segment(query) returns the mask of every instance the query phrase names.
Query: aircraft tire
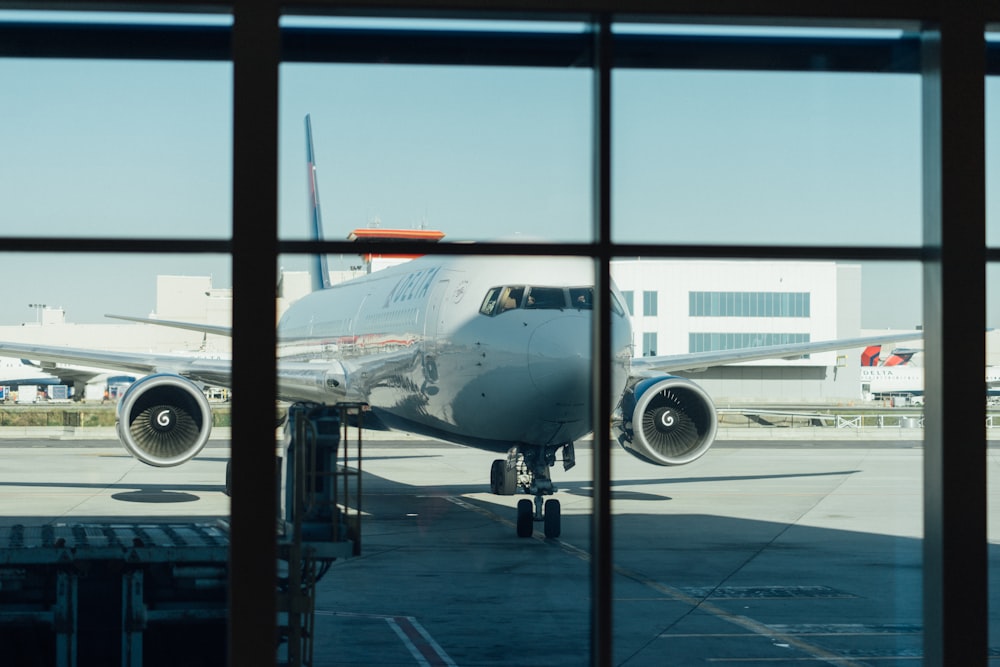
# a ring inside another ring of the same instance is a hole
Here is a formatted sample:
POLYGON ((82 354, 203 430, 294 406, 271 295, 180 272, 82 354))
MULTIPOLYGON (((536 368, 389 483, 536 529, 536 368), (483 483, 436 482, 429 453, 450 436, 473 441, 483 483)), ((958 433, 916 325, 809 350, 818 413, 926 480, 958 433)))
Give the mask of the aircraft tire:
POLYGON ((498 459, 493 461, 491 468, 490 479, 490 486, 492 494, 501 495, 514 495, 516 491, 516 470, 507 470, 506 460, 498 459))
POLYGON ((526 538, 532 536, 534 515, 533 504, 530 499, 522 499, 518 501, 517 510, 517 533, 518 537, 526 538))
POLYGON ((492 494, 499 495, 504 495, 503 492, 503 474, 505 465, 505 461, 501 459, 497 459, 492 462, 490 474, 490 489, 492 494))
POLYGON ((546 538, 554 539, 559 537, 561 533, 561 508, 560 501, 556 499, 550 499, 545 502, 544 509, 544 534, 546 538))

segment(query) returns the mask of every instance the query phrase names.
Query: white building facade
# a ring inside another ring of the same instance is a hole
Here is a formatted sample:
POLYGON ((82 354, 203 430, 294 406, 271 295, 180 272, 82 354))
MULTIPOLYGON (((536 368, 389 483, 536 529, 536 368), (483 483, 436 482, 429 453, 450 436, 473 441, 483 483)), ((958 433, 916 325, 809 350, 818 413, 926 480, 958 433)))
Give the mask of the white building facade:
MULTIPOLYGON (((828 262, 764 262, 689 260, 632 260, 613 261, 611 274, 627 300, 633 319, 635 353, 644 356, 662 355, 860 336, 861 318, 861 266, 828 262)), ((719 403, 822 403, 849 404, 860 401, 860 349, 816 354, 800 359, 751 362, 681 374, 701 383, 719 403)))

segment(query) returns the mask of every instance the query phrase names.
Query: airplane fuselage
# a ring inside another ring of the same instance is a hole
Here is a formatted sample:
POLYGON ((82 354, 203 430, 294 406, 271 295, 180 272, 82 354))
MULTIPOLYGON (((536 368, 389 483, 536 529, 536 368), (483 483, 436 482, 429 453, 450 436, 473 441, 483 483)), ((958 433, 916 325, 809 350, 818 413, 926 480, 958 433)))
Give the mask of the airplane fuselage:
MULTIPOLYGON (((308 295, 293 305, 279 323, 279 392, 284 399, 329 402, 346 399, 365 401, 388 426, 504 451, 513 444, 543 445, 570 442, 591 432, 591 346, 593 263, 580 258, 422 258, 308 295), (326 364, 330 369, 325 382, 298 382, 295 370, 303 365, 326 364)), ((613 349, 616 361, 612 392, 620 393, 627 378, 627 365, 631 355, 631 327, 620 296, 612 290, 613 349)))
POLYGON ((38 368, 19 359, 9 358, 0 358, 0 385, 18 386, 23 385, 51 385, 59 383, 59 378, 44 372, 38 368))

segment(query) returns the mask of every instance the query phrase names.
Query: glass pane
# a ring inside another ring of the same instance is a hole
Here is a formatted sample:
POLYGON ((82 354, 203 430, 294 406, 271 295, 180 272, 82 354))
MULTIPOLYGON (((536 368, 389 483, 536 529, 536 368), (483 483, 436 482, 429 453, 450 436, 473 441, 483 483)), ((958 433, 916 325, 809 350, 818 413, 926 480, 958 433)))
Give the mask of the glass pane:
POLYGON ((921 651, 922 419, 923 377, 921 340, 907 340, 922 320, 920 266, 913 264, 618 259, 611 272, 622 290, 659 290, 665 310, 678 314, 667 322, 635 316, 632 330, 658 336, 661 359, 633 369, 655 371, 635 400, 623 402, 623 421, 633 423, 631 446, 613 451, 612 496, 615 543, 615 661, 646 664, 724 661, 736 654, 749 661, 903 659, 921 651), (806 342, 867 337, 880 343, 813 353, 798 359, 777 358, 714 366, 685 356, 764 343, 806 342), (808 294, 811 310, 798 316, 777 310, 766 314, 689 310, 691 292, 722 294, 773 291, 775 304, 788 294, 808 294), (649 466, 657 457, 673 467, 649 466))
MULTIPOLYGON (((1000 243, 1000 198, 997 193, 1000 188, 1000 126, 995 111, 1000 105, 1000 77, 994 75, 986 77, 985 84, 986 106, 986 161, 987 181, 986 185, 987 229, 987 245, 996 248, 1000 243)), ((1000 40, 1000 33, 991 33, 986 36, 994 48, 1000 40)))
POLYGON ((229 63, 23 59, 0 59, 0 80, 4 81, 3 123, 0 127, 0 201, 4 201, 4 235, 20 236, 144 238, 229 238, 231 227, 232 172, 232 67, 229 63))
POLYGON ((344 240, 356 228, 440 230, 447 241, 528 239, 546 242, 590 240, 592 226, 590 208, 591 157, 590 74, 584 69, 573 69, 285 64, 281 67, 281 110, 280 233, 284 239, 307 238, 310 219, 303 118, 309 113, 312 121, 318 177, 327 240, 344 240))
MULTIPOLYGON (((27 575, 23 586, 4 588, 3 608, 52 603, 55 580, 41 573, 68 557, 89 573, 77 579, 76 607, 81 614, 74 639, 81 660, 114 665, 120 643, 107 641, 107 632, 120 632, 122 575, 113 563, 136 544, 163 555, 162 545, 179 559, 199 558, 204 578, 194 593, 185 574, 147 572, 144 602, 152 607, 169 603, 178 609, 226 609, 226 537, 218 522, 229 517, 229 498, 225 493, 230 440, 229 337, 207 331, 230 323, 231 293, 228 256, 161 256, 0 253, 11 295, 0 309, 0 437, 4 450, 0 473, 0 539, 7 563, 20 563, 27 575), (186 321, 202 331, 152 324, 157 319, 186 321), (140 322, 103 317, 104 312, 147 320, 140 322)), ((15 624, 2 628, 3 644, 16 663, 19 655, 55 656, 57 642, 50 626, 19 627, 15 624)), ((224 620, 204 621, 199 649, 214 662, 225 661, 224 620)), ((169 654, 176 635, 161 627, 144 633, 144 645, 159 655, 169 654)))
POLYGON ((920 81, 918 75, 687 70, 620 69, 613 72, 614 240, 624 242, 796 245, 915 245, 921 242, 920 151, 920 81))
MULTIPOLYGON (((989 555, 989 645, 994 646, 997 642, 997 633, 1000 628, 1000 610, 996 603, 996 593, 1000 579, 1000 570, 994 554, 1000 539, 1000 509, 996 503, 998 484, 994 453, 1000 426, 1000 338, 997 331, 1000 326, 1000 291, 995 287, 1000 279, 1000 267, 995 263, 988 263, 986 269, 986 375, 987 495, 987 535, 989 555)), ((986 189, 986 245, 995 249, 1000 242, 1000 157, 1000 126, 996 111, 1000 106, 1000 79, 993 73, 985 79, 986 189)), ((990 49, 995 48, 1000 37, 1000 32, 987 32, 986 37, 990 49)))
POLYGON ((986 404, 985 415, 987 446, 986 458, 987 484, 987 535, 989 554, 988 565, 989 569, 988 578, 990 590, 989 601, 989 630, 990 645, 996 644, 996 636, 1000 628, 1000 608, 997 604, 996 593, 1000 584, 1000 565, 995 556, 1000 540, 1000 508, 997 491, 1000 487, 995 455, 997 442, 1000 437, 1000 326, 1000 305, 998 299, 1000 292, 995 287, 1000 279, 1000 267, 995 263, 987 263, 987 285, 986 380, 986 404))
MULTIPOLYGON (((344 661, 378 665, 406 663, 414 637, 431 664, 506 664, 512 655, 532 645, 532 664, 576 664, 590 635, 590 565, 589 560, 592 465, 590 439, 591 342, 593 267, 589 259, 560 257, 423 257, 383 266, 356 256, 362 275, 337 281, 332 288, 312 293, 304 273, 283 273, 279 349, 283 369, 294 365, 298 372, 281 378, 283 400, 333 403, 343 399, 367 403, 371 410, 364 413, 360 558, 337 561, 317 589, 316 635, 326 651, 344 661), (511 633, 483 633, 483 628, 498 627, 525 613, 526 598, 532 610, 544 610, 544 617, 511 633)), ((613 314, 620 347, 629 352, 625 312, 618 300, 613 314)))

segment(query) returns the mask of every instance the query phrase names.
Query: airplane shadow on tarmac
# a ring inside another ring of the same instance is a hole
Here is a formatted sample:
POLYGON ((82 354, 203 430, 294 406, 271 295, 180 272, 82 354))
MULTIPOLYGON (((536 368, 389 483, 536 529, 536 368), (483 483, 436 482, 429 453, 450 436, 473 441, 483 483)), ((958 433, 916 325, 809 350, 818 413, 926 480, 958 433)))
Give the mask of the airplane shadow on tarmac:
MULTIPOLYGON (((836 479, 862 472, 854 469, 793 474, 710 475, 673 480, 653 479, 614 480, 613 487, 702 483, 720 490, 710 511, 671 513, 671 496, 613 488, 613 500, 640 500, 649 511, 613 511, 614 664, 632 666, 693 665, 733 659, 764 661, 837 661, 855 665, 919 659, 922 654, 922 540, 899 534, 890 504, 873 492, 869 506, 847 510, 836 501, 836 479), (818 502, 811 493, 784 492, 772 484, 760 487, 760 494, 771 498, 757 518, 743 518, 759 505, 752 498, 727 496, 723 491, 737 481, 748 496, 756 492, 754 481, 830 479, 831 511, 809 514, 818 502), (851 529, 853 511, 864 530, 851 529), (872 516, 885 518, 873 531, 872 516)), ((517 497, 490 496, 486 484, 407 484, 365 472, 362 556, 337 563, 318 590, 317 649, 348 664, 393 665, 393 648, 377 649, 373 633, 391 638, 384 619, 415 618, 454 664, 508 665, 510 656, 531 648, 526 664, 579 665, 591 641, 591 514, 566 496, 590 497, 591 483, 560 482, 557 497, 563 496, 562 533, 558 539, 518 539, 513 530, 517 497), (506 628, 530 609, 532 622, 517 623, 517 633, 482 632, 482 628, 506 628)), ((1000 547, 990 545, 990 563, 1000 569, 1000 547)), ((1000 609, 1000 595, 991 593, 991 609, 1000 609)), ((919 502, 904 511, 922 512, 919 502)))
MULTIPOLYGON (((743 474, 722 459, 706 475, 673 479, 633 476, 612 481, 613 663, 630 667, 709 664, 735 657, 764 664, 804 661, 858 665, 919 660, 922 653, 922 551, 919 490, 912 501, 892 487, 840 487, 839 482, 867 471, 840 465, 837 470, 810 469, 804 458, 802 472, 743 474)), ((558 479, 556 498, 563 498, 562 531, 558 539, 515 537, 515 496, 490 496, 486 480, 461 484, 427 482, 457 477, 446 455, 365 456, 365 465, 423 458, 420 465, 397 467, 394 480, 381 470, 361 472, 363 510, 361 556, 337 561, 316 587, 315 664, 411 665, 411 646, 400 640, 400 627, 426 632, 442 660, 430 664, 508 665, 515 654, 523 664, 575 667, 583 663, 591 641, 591 481, 558 479)), ((115 500, 132 503, 184 503, 222 490, 219 484, 51 483, 27 484, 45 489, 113 490, 115 500)), ((1000 545, 988 546, 991 571, 1000 571, 1000 545)), ((999 614, 1000 596, 990 590, 990 613, 999 614)), ((84 522, 95 518, 63 514, 55 520, 84 522)), ((990 652, 997 655, 1000 640, 991 636, 990 652)), ((23 482, 4 481, 0 487, 26 486, 23 482)), ((138 516, 138 521, 178 519, 138 516)))

